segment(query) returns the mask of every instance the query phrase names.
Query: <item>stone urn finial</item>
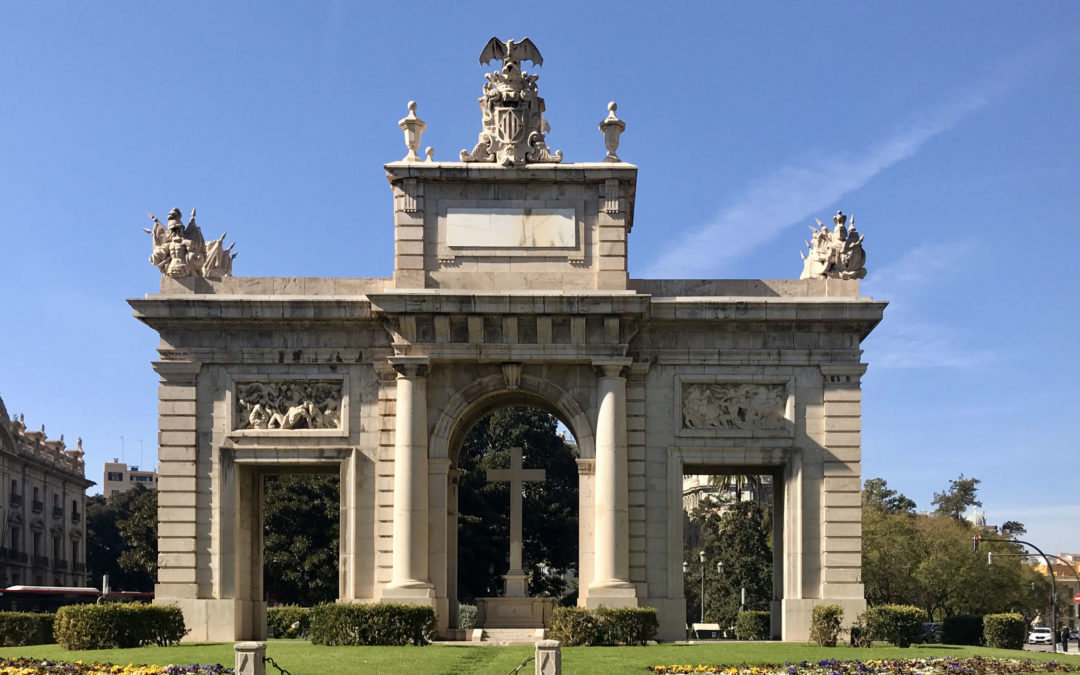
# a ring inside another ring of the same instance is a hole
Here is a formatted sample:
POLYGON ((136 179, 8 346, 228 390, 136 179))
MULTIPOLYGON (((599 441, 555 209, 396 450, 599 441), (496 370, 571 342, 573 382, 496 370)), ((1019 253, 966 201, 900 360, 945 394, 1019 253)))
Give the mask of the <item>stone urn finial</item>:
POLYGON ((614 102, 608 103, 608 116, 599 124, 599 128, 604 135, 605 145, 607 153, 603 161, 608 162, 619 162, 623 161, 615 155, 620 142, 620 135, 625 130, 626 124, 622 120, 618 119, 615 113, 618 105, 614 102))
POLYGON ((419 162, 423 160, 417 153, 421 143, 421 137, 426 127, 425 123, 414 114, 417 108, 416 101, 409 101, 408 106, 409 113, 406 117, 399 121, 399 126, 404 133, 405 143, 409 151, 402 161, 409 162, 419 162))

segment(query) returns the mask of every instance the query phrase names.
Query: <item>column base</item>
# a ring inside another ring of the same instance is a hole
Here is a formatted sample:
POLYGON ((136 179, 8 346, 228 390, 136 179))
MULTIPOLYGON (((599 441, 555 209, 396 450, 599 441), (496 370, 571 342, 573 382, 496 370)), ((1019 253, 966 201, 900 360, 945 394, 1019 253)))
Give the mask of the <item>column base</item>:
POLYGON ((382 589, 380 600, 393 603, 435 606, 435 591, 432 585, 416 581, 416 585, 389 586, 382 589))
POLYGON ((259 601, 228 599, 202 599, 157 597, 153 604, 177 606, 183 611, 185 624, 190 630, 182 639, 183 642, 206 642, 266 640, 266 603, 259 601))
POLYGON ((523 598, 527 597, 527 580, 529 575, 522 571, 518 570, 511 570, 504 576, 505 588, 504 597, 511 598, 523 598))
POLYGON ((590 608, 604 607, 615 608, 638 607, 636 586, 628 581, 614 580, 603 580, 590 585, 585 600, 585 607, 590 608))

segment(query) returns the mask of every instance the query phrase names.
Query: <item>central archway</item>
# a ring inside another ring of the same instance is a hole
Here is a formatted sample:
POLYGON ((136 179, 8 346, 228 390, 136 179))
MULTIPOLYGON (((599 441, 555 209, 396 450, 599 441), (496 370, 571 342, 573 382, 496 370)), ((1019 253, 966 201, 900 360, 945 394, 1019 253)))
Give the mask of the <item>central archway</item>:
POLYGON ((577 575, 581 578, 583 568, 591 566, 592 553, 591 530, 584 527, 592 511, 590 485, 594 452, 592 428, 581 405, 565 391, 545 379, 526 375, 512 380, 504 376, 495 375, 477 380, 450 399, 442 410, 435 424, 429 450, 433 464, 447 466, 446 547, 445 551, 446 571, 447 607, 450 627, 460 628, 458 613, 459 585, 459 499, 461 454, 468 434, 485 417, 499 410, 509 408, 535 408, 550 414, 567 429, 574 438, 576 444, 578 536, 577 575))

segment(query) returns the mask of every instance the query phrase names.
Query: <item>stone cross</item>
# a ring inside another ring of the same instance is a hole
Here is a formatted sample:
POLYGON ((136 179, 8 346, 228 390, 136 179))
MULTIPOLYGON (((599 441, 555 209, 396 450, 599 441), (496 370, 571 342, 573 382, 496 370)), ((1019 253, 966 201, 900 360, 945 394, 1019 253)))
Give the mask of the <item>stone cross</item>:
POLYGON ((511 449, 511 469, 492 469, 487 471, 487 482, 509 481, 510 485, 510 568, 505 576, 506 588, 505 597, 526 598, 526 580, 528 575, 522 570, 522 499, 523 483, 527 481, 533 482, 544 481, 546 473, 543 469, 523 469, 522 448, 515 447, 511 449))

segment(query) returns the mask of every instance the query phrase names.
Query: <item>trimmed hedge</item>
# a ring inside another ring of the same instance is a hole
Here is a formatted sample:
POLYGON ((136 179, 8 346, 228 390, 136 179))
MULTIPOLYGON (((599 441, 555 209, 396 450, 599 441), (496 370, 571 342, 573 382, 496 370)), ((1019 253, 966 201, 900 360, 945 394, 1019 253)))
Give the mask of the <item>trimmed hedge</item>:
POLYGON ((1018 613, 1004 613, 1002 614, 988 614, 983 617, 983 638, 987 647, 1010 649, 1023 649, 1025 638, 1026 625, 1023 616, 1018 613))
POLYGON ((311 634, 310 623, 310 609, 294 605, 285 605, 267 608, 267 633, 269 638, 290 638, 309 639, 311 634))
POLYGON ((311 643, 317 645, 374 645, 391 646, 411 644, 427 645, 435 630, 435 613, 432 607, 386 603, 360 604, 345 604, 330 603, 318 605, 310 610, 311 643))
POLYGON ((813 607, 811 624, 810 637, 822 647, 836 647, 840 632, 843 616, 843 609, 838 605, 817 605, 813 607))
POLYGON ((752 611, 748 610, 739 613, 736 620, 735 627, 735 632, 738 639, 743 640, 767 640, 770 636, 770 613, 767 611, 752 611))
POLYGON ((942 628, 942 642, 946 644, 979 646, 983 645, 983 617, 979 615, 957 615, 944 618, 942 628))
POLYGON ((926 619, 926 612, 919 607, 900 605, 882 605, 869 608, 866 613, 866 624, 873 639, 886 641, 898 647, 908 647, 919 641, 923 633, 922 624, 926 619))
POLYGON ((178 642, 188 631, 185 626, 182 612, 178 607, 127 603, 109 603, 105 604, 72 605, 58 608, 54 625, 54 636, 59 644, 68 650, 126 648, 150 645, 166 646, 178 642))
POLYGON ((553 611, 547 633, 550 639, 559 640, 564 646, 595 645, 641 645, 653 639, 658 629, 657 609, 648 607, 630 608, 604 608, 590 609, 575 607, 556 607, 553 611))
POLYGON ((41 613, 0 611, 0 647, 22 646, 54 643, 53 630, 55 614, 51 613, 41 613))

